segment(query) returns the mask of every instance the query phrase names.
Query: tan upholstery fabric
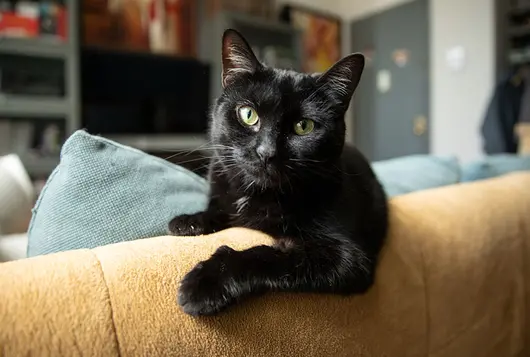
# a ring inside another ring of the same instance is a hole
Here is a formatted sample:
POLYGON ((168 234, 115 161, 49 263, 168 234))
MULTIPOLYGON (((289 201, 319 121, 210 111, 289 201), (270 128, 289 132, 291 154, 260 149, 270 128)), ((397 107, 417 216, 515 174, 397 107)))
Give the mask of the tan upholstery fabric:
POLYGON ((210 255, 219 245, 226 244, 238 249, 269 242, 270 238, 260 233, 242 229, 231 229, 210 236, 187 238, 161 237, 107 246, 91 250, 74 251, 0 264, 0 356, 245 356, 372 356, 495 357, 530 356, 530 174, 514 174, 501 178, 420 192, 393 199, 391 203, 391 230, 378 272, 376 284, 365 296, 342 297, 321 295, 276 293, 250 300, 216 317, 193 318, 182 313, 176 303, 177 283, 194 264, 210 255))

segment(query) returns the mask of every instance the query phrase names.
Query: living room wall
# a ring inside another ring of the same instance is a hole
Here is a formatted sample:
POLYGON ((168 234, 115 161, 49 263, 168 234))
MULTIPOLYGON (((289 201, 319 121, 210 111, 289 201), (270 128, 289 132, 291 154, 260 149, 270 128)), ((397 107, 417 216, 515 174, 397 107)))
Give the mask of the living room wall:
POLYGON ((461 160, 468 161, 482 155, 482 139, 480 133, 480 128, 486 107, 492 93, 495 82, 495 25, 493 0, 431 0, 431 105, 432 133, 431 140, 431 149, 433 153, 443 155, 456 153, 461 160), (464 68, 458 72, 452 71, 447 64, 446 59, 447 50, 462 45, 466 57, 464 68))
MULTIPOLYGON (((430 15, 431 23, 430 40, 431 73, 430 78, 431 86, 430 141, 431 153, 439 155, 456 155, 462 160, 467 161, 482 155, 480 127, 485 109, 493 89, 495 74, 494 5, 493 0, 430 0, 430 15), (451 71, 446 59, 447 51, 456 47, 464 48, 465 58, 464 67, 459 71, 451 71)), ((347 20, 357 19, 412 0, 337 0, 333 1, 299 0, 297 2, 335 12, 347 20)))

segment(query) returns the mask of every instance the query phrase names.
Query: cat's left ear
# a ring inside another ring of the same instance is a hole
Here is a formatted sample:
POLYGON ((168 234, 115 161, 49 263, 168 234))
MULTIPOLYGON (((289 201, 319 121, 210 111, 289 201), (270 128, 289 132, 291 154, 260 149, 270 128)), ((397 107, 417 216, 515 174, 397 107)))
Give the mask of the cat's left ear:
POLYGON ((347 56, 338 61, 329 69, 319 77, 318 82, 323 85, 328 87, 330 92, 340 101, 343 106, 348 107, 353 94, 358 85, 364 68, 365 60, 364 55, 360 53, 355 53, 347 56))

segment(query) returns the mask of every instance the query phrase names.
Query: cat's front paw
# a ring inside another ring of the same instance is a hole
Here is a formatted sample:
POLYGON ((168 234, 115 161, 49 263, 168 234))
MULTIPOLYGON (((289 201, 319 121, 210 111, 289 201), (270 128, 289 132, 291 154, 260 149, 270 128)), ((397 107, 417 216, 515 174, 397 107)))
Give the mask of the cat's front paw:
POLYGON ((181 236, 196 236, 204 234, 204 229, 203 214, 201 213, 190 215, 181 215, 174 218, 169 222, 168 227, 168 233, 172 235, 181 236))
POLYGON ((242 291, 225 261, 227 256, 235 252, 234 250, 226 246, 219 248, 211 258, 198 264, 185 276, 180 285, 178 293, 178 302, 184 312, 190 315, 212 315, 219 312, 236 301, 242 291))

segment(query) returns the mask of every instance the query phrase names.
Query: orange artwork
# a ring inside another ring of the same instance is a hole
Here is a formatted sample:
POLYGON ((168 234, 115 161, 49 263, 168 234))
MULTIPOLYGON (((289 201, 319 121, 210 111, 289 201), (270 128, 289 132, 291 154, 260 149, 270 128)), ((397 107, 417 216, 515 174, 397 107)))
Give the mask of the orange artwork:
POLYGON ((303 59, 303 71, 308 72, 323 72, 340 59, 341 54, 340 45, 340 20, 315 13, 294 8, 291 13, 291 20, 293 25, 298 29, 302 31, 303 59))
POLYGON ((83 41, 85 45, 100 46, 111 48, 172 54, 184 56, 195 56, 195 33, 194 29, 195 7, 195 0, 83 0, 83 41))

